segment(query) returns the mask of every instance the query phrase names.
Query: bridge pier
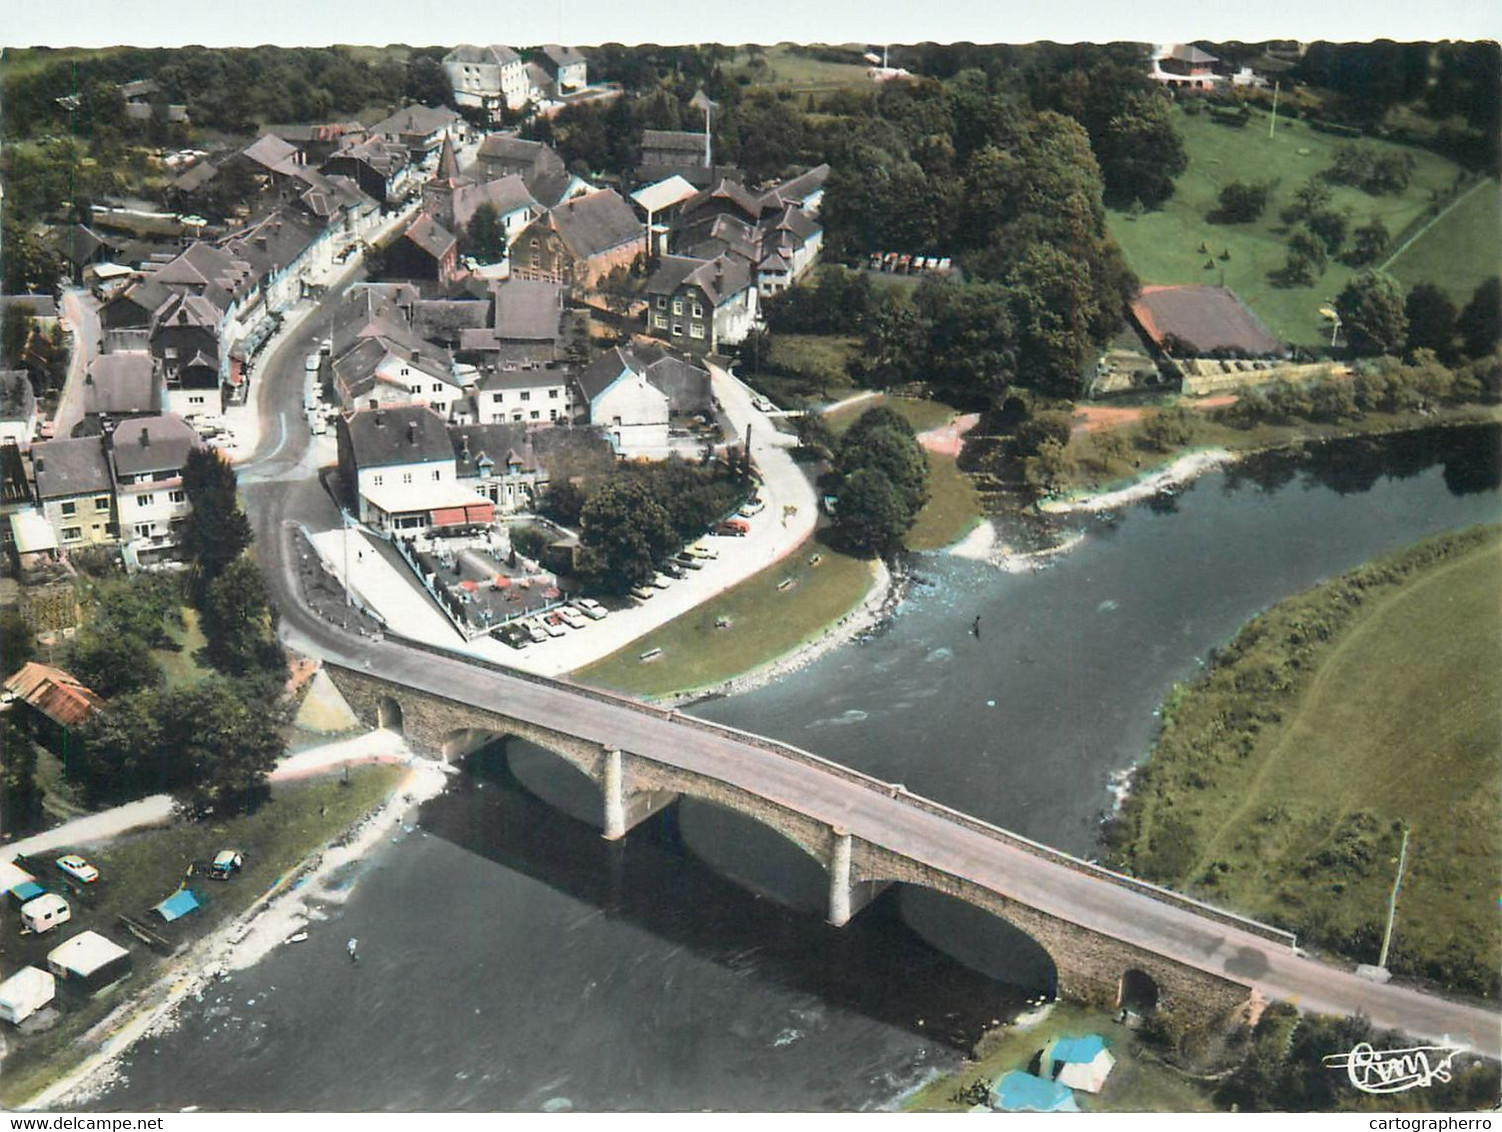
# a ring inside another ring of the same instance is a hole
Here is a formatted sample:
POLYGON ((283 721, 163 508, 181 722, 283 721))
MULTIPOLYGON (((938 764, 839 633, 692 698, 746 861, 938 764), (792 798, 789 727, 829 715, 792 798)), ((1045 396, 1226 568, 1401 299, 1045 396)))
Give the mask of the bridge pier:
POLYGON ((837 826, 833 830, 833 843, 829 868, 830 886, 828 922, 835 926, 844 926, 857 913, 865 907, 888 886, 889 882, 852 880, 852 838, 850 832, 837 826))
POLYGON ((606 749, 602 761, 602 790, 604 797, 604 837, 609 840, 618 840, 640 823, 675 802, 680 795, 672 791, 644 789, 632 791, 627 788, 627 770, 624 753, 618 749, 606 749))

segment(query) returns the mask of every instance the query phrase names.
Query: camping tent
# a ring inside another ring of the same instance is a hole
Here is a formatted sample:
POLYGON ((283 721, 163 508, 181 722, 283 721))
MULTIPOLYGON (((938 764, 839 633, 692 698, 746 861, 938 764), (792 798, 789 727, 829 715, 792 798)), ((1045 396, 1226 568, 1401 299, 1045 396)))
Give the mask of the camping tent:
POLYGON ((1009 1112, 1080 1112, 1070 1089, 1058 1083, 1015 1069, 1003 1075, 991 1086, 988 1099, 994 1109, 1009 1112))
POLYGON ((1044 1052, 1041 1068, 1043 1074, 1068 1087, 1093 1093, 1100 1092, 1115 1062, 1114 1056, 1107 1050, 1104 1039, 1098 1033, 1079 1038, 1062 1037, 1055 1040, 1044 1052))
POLYGON ((167 922, 171 922, 196 909, 201 905, 194 892, 186 888, 182 888, 157 905, 152 909, 167 922))
POLYGON ((55 976, 36 967, 26 966, 0 984, 0 1019, 18 1024, 42 1007, 51 1002, 55 996, 55 976))
POLYGON ((131 958, 129 951, 94 931, 83 931, 47 954, 48 969, 55 975, 92 992, 117 982, 130 972, 131 958))

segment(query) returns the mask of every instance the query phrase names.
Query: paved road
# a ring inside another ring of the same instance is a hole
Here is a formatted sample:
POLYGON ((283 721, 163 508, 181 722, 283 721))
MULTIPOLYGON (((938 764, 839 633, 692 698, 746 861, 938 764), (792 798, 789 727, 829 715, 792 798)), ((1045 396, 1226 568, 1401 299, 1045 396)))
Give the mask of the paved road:
MULTIPOLYGON (((1358 978, 1348 971, 1303 958, 1272 942, 1030 854, 904 801, 776 751, 627 707, 582 696, 566 687, 507 676, 468 663, 350 634, 311 613, 300 600, 291 553, 291 531, 301 521, 319 530, 338 523, 336 508, 306 466, 306 430, 265 427, 260 451, 245 467, 256 481, 244 489, 269 587, 282 614, 282 632, 291 645, 309 654, 360 667, 400 685, 440 694, 555 728, 563 721, 581 737, 741 786, 791 809, 1071 922, 1259 989, 1269 999, 1292 1001, 1307 1009, 1346 1014, 1363 1013, 1377 1025, 1436 1040, 1449 1040, 1496 1056, 1502 1046, 1502 1024, 1493 1010, 1358 978)), ((315 316, 280 344, 262 367, 262 413, 297 417, 301 394, 300 360, 319 325, 315 316)))
POLYGON ((84 378, 89 365, 98 352, 101 330, 97 304, 89 291, 69 287, 62 291, 62 316, 73 330, 73 346, 67 375, 54 420, 54 438, 67 438, 84 415, 84 378))

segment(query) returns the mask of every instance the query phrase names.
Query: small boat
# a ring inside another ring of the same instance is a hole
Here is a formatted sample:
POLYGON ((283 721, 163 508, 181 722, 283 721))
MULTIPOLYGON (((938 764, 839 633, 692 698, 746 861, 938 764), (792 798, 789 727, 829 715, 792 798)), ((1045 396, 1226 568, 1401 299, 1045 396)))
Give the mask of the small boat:
POLYGON ((285 942, 288 943, 298 943, 306 941, 309 937, 309 933, 305 932, 299 932, 289 937, 285 942))

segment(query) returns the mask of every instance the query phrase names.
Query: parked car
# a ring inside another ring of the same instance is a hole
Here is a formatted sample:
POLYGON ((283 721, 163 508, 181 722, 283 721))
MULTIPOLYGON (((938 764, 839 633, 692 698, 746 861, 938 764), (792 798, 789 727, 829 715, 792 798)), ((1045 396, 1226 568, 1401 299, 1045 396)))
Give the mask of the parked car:
POLYGON ((523 628, 532 643, 542 643, 548 640, 548 635, 542 628, 532 621, 523 623, 523 628))
POLYGON ((237 850, 225 849, 217 853, 210 866, 208 874, 211 879, 226 881, 243 868, 244 862, 243 853, 237 850))
POLYGON ((57 867, 66 875, 83 883, 92 883, 98 880, 100 875, 98 869, 81 856, 76 854, 69 854, 55 860, 57 867))
POLYGON ((666 590, 670 585, 672 581, 661 573, 656 573, 648 584, 652 587, 659 590, 666 590))
POLYGON ((754 497, 743 504, 737 513, 743 517, 750 517, 758 514, 765 509, 765 503, 758 498, 754 497))
POLYGON ((556 615, 564 624, 573 629, 583 629, 587 624, 577 611, 571 608, 565 607, 557 611, 556 615))
POLYGON ((674 561, 667 561, 662 564, 661 569, 662 573, 673 579, 681 579, 686 577, 686 572, 683 567, 674 561))
POLYGON ((752 403, 754 408, 758 411, 764 413, 769 413, 775 411, 775 407, 765 396, 753 396, 752 403))
POLYGON ((525 631, 514 625, 508 624, 492 630, 491 636, 501 641, 508 646, 518 650, 524 649, 529 644, 529 639, 525 631))
POLYGON ((682 567, 691 570, 698 570, 703 568, 703 562, 697 557, 685 551, 677 555, 673 561, 682 567))
POLYGON ((642 601, 648 600, 654 596, 655 591, 647 587, 638 585, 630 588, 629 593, 632 597, 642 601))
POLYGON ((560 622, 557 622, 556 615, 541 619, 541 629, 550 637, 561 637, 566 635, 566 629, 560 622))
POLYGON ((713 530, 716 535, 735 537, 742 537, 749 534, 750 524, 743 518, 732 518, 717 525, 713 530))
POLYGON ((697 542, 685 548, 685 553, 704 561, 718 559, 718 552, 701 542, 697 542))
POLYGON ((600 620, 606 617, 607 611, 599 602, 593 599, 584 598, 576 600, 574 604, 585 616, 593 620, 600 620))

